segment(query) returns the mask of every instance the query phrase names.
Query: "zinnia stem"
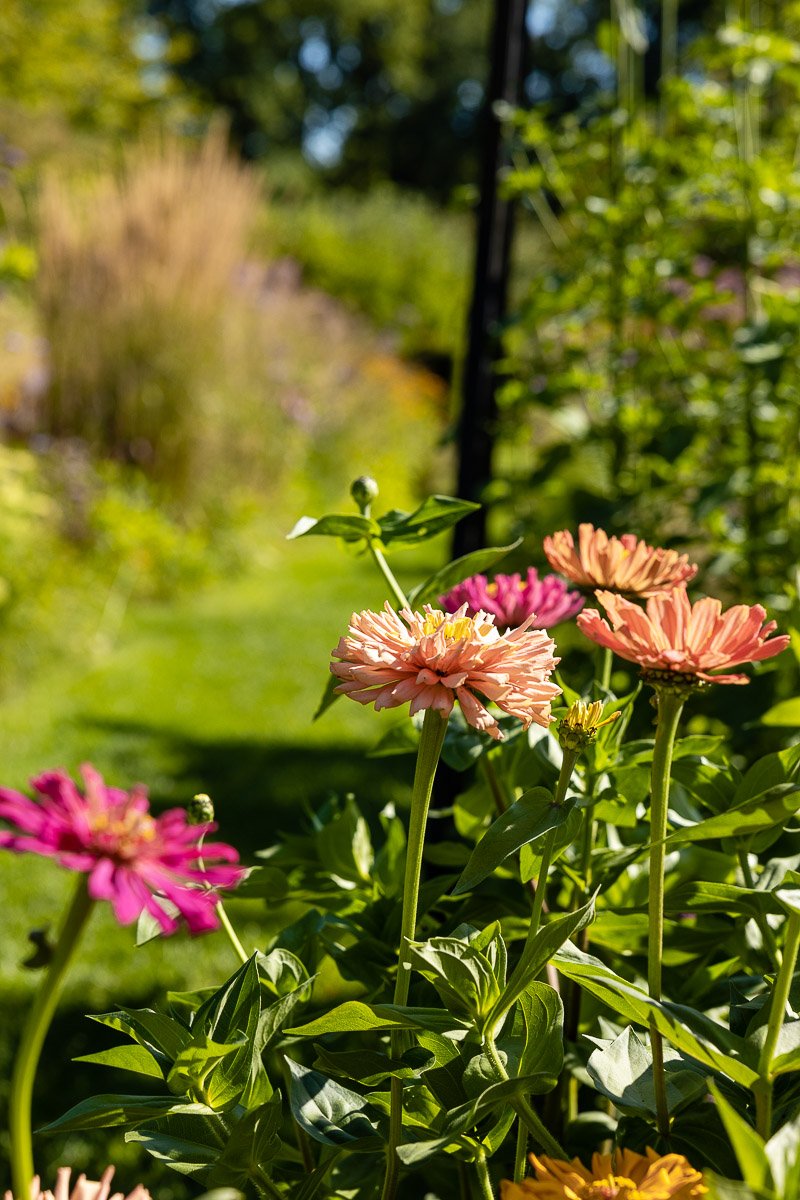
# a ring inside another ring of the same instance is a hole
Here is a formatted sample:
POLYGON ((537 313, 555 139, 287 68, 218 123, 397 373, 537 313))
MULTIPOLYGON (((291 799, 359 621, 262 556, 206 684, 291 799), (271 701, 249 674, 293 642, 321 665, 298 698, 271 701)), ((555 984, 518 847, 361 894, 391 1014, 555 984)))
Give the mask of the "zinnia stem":
POLYGON ((481 1148, 476 1157, 475 1164, 482 1200, 494 1200, 494 1196, 485 1152, 481 1148))
POLYGON ((607 647, 602 647, 600 651, 601 658, 599 683, 601 688, 606 691, 610 690, 611 678, 613 663, 613 651, 607 647))
MULTIPOLYGON (((661 1000, 664 920, 664 884, 669 787, 674 742, 685 696, 659 687, 656 691, 658 713, 651 776, 649 895, 648 985, 650 997, 655 1000, 661 1000)), ((669 1133, 669 1113, 667 1103, 662 1039, 651 1017, 650 1029, 657 1122, 660 1135, 666 1138, 669 1133)))
POLYGON ((236 933, 221 900, 217 905, 217 913, 221 925, 242 965, 246 964, 249 960, 250 956, 246 951, 236 933))
POLYGON ((381 549, 370 538, 369 545, 370 551, 375 562, 381 572, 393 595, 401 608, 410 608, 409 602, 390 567, 381 549))
POLYGON ((756 1124, 758 1133, 766 1140, 770 1138, 772 1125, 772 1062, 782 1026, 800 946, 800 914, 793 912, 789 916, 783 958, 771 998, 767 1030, 759 1059, 759 1081, 755 1089, 756 1105, 756 1124))
MULTIPOLYGON (((423 723, 412 790, 410 819, 405 870, 400 945, 394 996, 395 1005, 405 1005, 408 999, 411 973, 408 963, 408 941, 415 939, 420 877, 425 831, 433 784, 448 721, 435 709, 427 708, 423 723)), ((392 1200, 396 1192, 399 1170, 399 1163, 396 1152, 402 1137, 402 1081, 394 1077, 391 1082, 390 1130, 385 1177, 381 1200, 392 1200)), ((404 1048, 403 1031, 393 1031, 391 1037, 391 1052, 393 1057, 399 1057, 404 1048)))
POLYGON ((34 1173, 31 1120, 33 1085, 42 1047, 59 999, 67 970, 93 906, 93 901, 88 894, 86 876, 80 875, 68 910, 64 918, 51 961, 29 1013, 23 1030, 12 1075, 9 1108, 9 1121, 13 1194, 22 1199, 28 1197, 34 1173))

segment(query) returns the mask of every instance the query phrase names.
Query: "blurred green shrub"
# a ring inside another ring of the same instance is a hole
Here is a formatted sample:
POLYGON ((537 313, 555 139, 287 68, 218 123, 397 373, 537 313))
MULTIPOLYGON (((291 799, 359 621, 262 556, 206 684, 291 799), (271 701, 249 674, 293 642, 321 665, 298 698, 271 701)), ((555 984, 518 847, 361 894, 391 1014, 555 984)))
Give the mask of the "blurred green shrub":
POLYGON ((551 245, 507 334, 497 481, 491 495, 506 519, 541 533, 591 519, 616 532, 631 529, 652 539, 686 545, 704 564, 703 586, 720 594, 762 599, 784 611, 790 606, 800 538, 797 474, 800 463, 800 329, 796 315, 800 281, 800 190, 795 157, 800 124, 800 5, 783 5, 781 32, 757 27, 755 14, 685 47, 685 75, 676 75, 667 46, 658 111, 639 92, 644 44, 610 21, 599 29, 598 51, 617 67, 617 89, 586 110, 552 123, 541 110, 518 114, 511 121, 516 167, 507 185, 534 212, 551 245))
POLYGON ((364 194, 341 191, 273 197, 263 218, 262 237, 270 253, 289 255, 302 264, 309 281, 367 313, 374 322, 399 333, 405 354, 450 358, 457 354, 463 336, 472 254, 471 218, 468 214, 444 211, 424 198, 383 184, 364 194))

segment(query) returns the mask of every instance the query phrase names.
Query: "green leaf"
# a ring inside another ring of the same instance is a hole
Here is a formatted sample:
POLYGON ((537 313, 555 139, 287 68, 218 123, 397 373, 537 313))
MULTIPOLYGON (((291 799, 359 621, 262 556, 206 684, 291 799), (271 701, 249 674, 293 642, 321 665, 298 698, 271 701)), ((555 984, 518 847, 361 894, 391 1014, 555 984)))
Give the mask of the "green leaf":
MULTIPOLYGON (((161 1119, 159 1132, 144 1129, 140 1130, 132 1130, 126 1133, 125 1140, 143 1145, 152 1157, 180 1173, 192 1176, 205 1176, 220 1154, 219 1142, 220 1136, 224 1136, 221 1125, 217 1121, 217 1128, 207 1143, 178 1136, 169 1131, 168 1124, 171 1118, 161 1119)), ((195 1117, 193 1124, 200 1124, 195 1117)))
POLYGON ((311 720, 316 721, 337 701, 341 699, 342 693, 337 693, 335 689, 341 682, 337 676, 329 672, 320 700, 311 720))
POLYGON ((718 1087, 712 1081, 710 1088, 716 1102, 717 1107, 737 1158, 745 1183, 757 1192, 770 1188, 772 1181, 770 1167, 763 1140, 753 1127, 746 1122, 726 1099, 718 1087))
POLYGON ((432 1066, 434 1060, 432 1054, 423 1048, 413 1047, 400 1058, 391 1058, 386 1054, 361 1048, 356 1050, 332 1051, 316 1043, 315 1048, 317 1056, 314 1066, 327 1073, 350 1079, 370 1087, 394 1076, 401 1079, 419 1078, 421 1070, 432 1066))
POLYGON ((238 1081, 242 1085, 231 1088, 229 1082, 217 1070, 221 1063, 230 1056, 239 1054, 246 1045, 244 1037, 231 1044, 218 1044, 203 1033, 199 1033, 196 1039, 179 1053, 167 1078, 168 1087, 175 1095, 187 1095, 193 1100, 207 1104, 214 1110, 222 1110, 235 1104, 249 1076, 249 1065, 243 1077, 238 1081))
POLYGON ((107 1050, 75 1058, 73 1061, 78 1062, 92 1063, 118 1069, 127 1070, 138 1074, 163 1080, 164 1075, 157 1061, 151 1053, 139 1044, 118 1046, 107 1050))
POLYGON ((431 538, 451 527, 469 513, 480 508, 479 504, 442 495, 433 495, 425 499, 419 507, 410 514, 399 510, 392 510, 378 518, 379 534, 384 544, 414 545, 431 538))
POLYGON ((552 986, 535 980, 519 998, 519 1005, 522 1012, 525 1030, 525 1038, 517 1074, 529 1077, 540 1077, 551 1079, 554 1088, 563 1065, 563 1033, 564 1013, 561 998, 552 986))
POLYGON ((165 1065, 171 1064, 182 1048, 191 1041, 192 1034, 185 1026, 175 1019, 150 1009, 128 1009, 104 1014, 91 1014, 90 1019, 126 1034, 152 1053, 156 1060, 165 1065))
POLYGON ((800 696, 782 701, 770 708, 760 719, 762 724, 770 726, 782 726, 795 727, 800 726, 800 696))
POLYGON ((348 796, 341 812, 321 829, 316 837, 324 869, 332 875, 352 883, 371 883, 371 872, 374 860, 374 855, 368 826, 353 799, 348 796))
POLYGON ((291 1108, 296 1122, 313 1138, 327 1147, 374 1140, 381 1115, 364 1097, 344 1087, 318 1072, 306 1068, 287 1058, 291 1078, 290 1093, 291 1108))
POLYGON ((749 1088, 758 1077, 757 1071, 749 1065, 750 1052, 747 1043, 701 1013, 687 1007, 653 1000, 642 988, 621 978, 599 960, 580 951, 570 943, 554 955, 553 961, 559 972, 576 981, 593 995, 604 1001, 611 1009, 626 1018, 646 1027, 652 1018, 658 1029, 673 1046, 738 1083, 749 1088))
MULTIPOLYGON (((650 1048, 629 1025, 617 1038, 602 1043, 590 1056, 586 1068, 598 1091, 612 1100, 615 1106, 628 1115, 655 1118, 657 1110, 650 1048)), ((667 1108, 672 1115, 708 1091, 704 1075, 684 1066, 680 1055, 667 1044, 664 1051, 667 1108)))
POLYGON ((571 937, 591 922, 594 916, 594 895, 588 902, 578 910, 551 921, 539 930, 531 945, 527 946, 500 997, 486 1021, 486 1028, 491 1029, 492 1025, 505 1018, 505 1014, 530 986, 558 949, 571 937))
POLYGON ((476 1017, 485 1015, 499 995, 499 987, 492 967, 486 956, 472 944, 454 937, 435 937, 424 943, 409 943, 408 952, 409 961, 424 977, 431 981, 450 1012, 476 1017))
POLYGON ((65 1132, 84 1129, 134 1126, 145 1120, 159 1119, 171 1114, 179 1114, 203 1116, 215 1116, 213 1109, 203 1104, 182 1102, 173 1097, 129 1095, 101 1094, 83 1101, 69 1109, 65 1114, 41 1128, 40 1132, 60 1131, 65 1132))
POLYGON ((418 608, 427 603, 436 604, 440 596, 448 592, 458 584, 476 574, 483 573, 521 544, 521 538, 506 546, 488 548, 472 552, 453 561, 436 572, 408 594, 409 603, 412 608, 418 608))
POLYGON ((565 824, 575 805, 575 800, 569 801, 562 805, 555 805, 551 791, 538 787, 527 792, 494 821, 475 848, 453 891, 457 895, 472 889, 510 856, 524 846, 542 837, 550 831, 565 824))
POLYGON ((742 914, 752 917, 767 913, 778 913, 782 911, 780 904, 771 893, 729 884, 709 882, 688 882, 668 891, 665 903, 665 912, 720 912, 734 914, 742 914))
POLYGON ((781 1127, 766 1144, 765 1151, 770 1167, 776 1193, 783 1200, 800 1200, 800 1116, 781 1127))
POLYGON ((309 535, 336 537, 349 542, 356 542, 373 537, 381 537, 381 530, 377 522, 362 515, 340 514, 330 514, 318 519, 305 516, 298 520, 293 528, 286 536, 286 541, 309 535))
POLYGON ((409 719, 394 725, 385 732, 374 746, 367 752, 367 756, 371 758, 385 757, 416 753, 419 745, 419 731, 409 719))
POLYGON ((792 783, 785 783, 754 799, 748 800, 738 807, 711 817, 694 825, 681 828, 669 835, 666 840, 667 846, 689 842, 730 837, 739 837, 782 824, 798 809, 798 790, 792 783))
POLYGON ((427 1029, 433 1032, 448 1032, 469 1027, 468 1023, 438 1009, 413 1008, 390 1005, 368 1005, 360 1001, 347 1001, 323 1016, 305 1025, 285 1030, 288 1035, 304 1037, 316 1037, 331 1033, 380 1031, 396 1029, 427 1029))
POLYGON ((227 1137, 225 1146, 210 1177, 210 1182, 241 1184, 245 1189, 252 1178, 253 1166, 263 1168, 274 1160, 281 1150, 279 1133, 283 1117, 281 1092, 277 1091, 268 1101, 248 1113, 234 1125, 227 1137))

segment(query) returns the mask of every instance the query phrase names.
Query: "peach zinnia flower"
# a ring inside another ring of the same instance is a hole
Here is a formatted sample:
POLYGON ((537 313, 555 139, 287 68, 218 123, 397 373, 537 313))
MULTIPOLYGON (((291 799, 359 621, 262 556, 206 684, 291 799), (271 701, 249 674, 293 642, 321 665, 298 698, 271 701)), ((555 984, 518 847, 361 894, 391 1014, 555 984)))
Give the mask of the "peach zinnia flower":
POLYGON ((410 701, 410 714, 432 707, 448 717, 457 699, 468 723, 501 741, 502 733, 483 701, 491 701, 507 713, 519 718, 526 728, 533 722, 546 727, 550 722, 550 702, 561 690, 548 680, 558 661, 553 640, 542 631, 529 629, 532 617, 514 630, 502 635, 494 624, 495 617, 480 610, 474 617, 466 616, 466 603, 452 615, 425 605, 423 614, 404 609, 398 615, 387 602, 382 612, 364 611, 352 615, 348 636, 342 638, 334 652, 330 671, 342 681, 335 690, 363 704, 374 704, 376 709, 397 707, 410 701))
MULTIPOLYGON (((110 1187, 115 1168, 110 1165, 104 1172, 100 1181, 90 1181, 81 1173, 70 1191, 71 1167, 60 1167, 57 1172, 57 1180, 54 1192, 42 1190, 38 1175, 31 1181, 30 1200, 150 1200, 150 1194, 142 1185, 137 1185, 127 1198, 121 1193, 110 1194, 110 1187)), ((6 1191, 4 1200, 13 1200, 12 1192, 6 1191)))
POLYGON ((590 524, 580 524, 578 532, 578 545, 576 549, 572 533, 564 529, 544 538, 543 548, 551 566, 573 582, 586 588, 604 588, 630 596, 649 597, 664 593, 692 579, 697 574, 698 566, 689 562, 688 557, 673 550, 652 547, 630 534, 609 538, 606 533, 590 524))
POLYGON ((645 610, 638 605, 610 592, 598 591, 596 595, 607 611, 613 630, 596 609, 586 610, 577 617, 578 627, 591 639, 627 660, 639 664, 650 677, 650 682, 670 682, 690 684, 699 680, 730 684, 744 684, 749 681, 745 675, 710 674, 739 664, 762 660, 777 654, 787 647, 790 639, 785 634, 768 640, 776 628, 775 621, 765 622, 766 612, 762 606, 737 605, 723 613, 719 599, 705 598, 691 604, 685 586, 661 596, 649 599, 645 610))
POLYGON ((505 1181, 501 1183, 501 1200, 646 1200, 694 1200, 709 1193, 701 1173, 693 1168, 683 1156, 677 1154, 659 1155, 649 1147, 645 1156, 629 1150, 618 1150, 614 1156, 594 1154, 590 1171, 576 1158, 569 1162, 531 1155, 530 1160, 536 1172, 536 1180, 528 1179, 519 1184, 505 1181))

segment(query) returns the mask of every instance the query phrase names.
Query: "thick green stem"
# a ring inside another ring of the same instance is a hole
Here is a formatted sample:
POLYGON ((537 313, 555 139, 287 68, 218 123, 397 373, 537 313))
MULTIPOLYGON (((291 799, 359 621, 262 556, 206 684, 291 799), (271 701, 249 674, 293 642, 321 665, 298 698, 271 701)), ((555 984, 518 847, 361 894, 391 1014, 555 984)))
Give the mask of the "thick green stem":
MULTIPOLYGON (((664 921, 664 877, 670 776, 674 743, 685 696, 666 689, 656 689, 658 711, 651 779, 648 964, 648 985, 650 997, 660 1001, 662 992, 662 968, 664 921)), ((662 1038, 651 1018, 650 1037, 653 1059, 653 1071, 658 1129, 663 1138, 669 1135, 669 1113, 667 1103, 662 1038)))
POLYGON ((70 906, 65 916, 48 970, 41 982, 38 993, 28 1014, 17 1053, 12 1077, 9 1107, 9 1121, 13 1194, 21 1200, 28 1198, 34 1173, 31 1120, 33 1085, 42 1047, 59 999, 66 973, 93 905, 87 889, 86 877, 80 875, 70 906))
POLYGON ((485 1153, 481 1149, 478 1153, 475 1160, 475 1164, 481 1195, 486 1200, 494 1200, 494 1196, 485 1153))
POLYGON ((381 572, 395 599, 402 609, 410 607, 409 602, 390 567, 382 551, 371 539, 369 545, 370 551, 375 562, 381 572))
POLYGON ((611 678, 613 663, 613 651, 606 647, 599 649, 600 659, 599 683, 601 688, 606 691, 610 690, 611 678))
POLYGON ((766 1140, 771 1136, 772 1118, 772 1063, 782 1027, 800 946, 800 914, 793 912, 789 916, 782 963, 775 984, 771 999, 766 1036, 760 1054, 758 1067, 759 1079, 754 1091, 756 1098, 756 1124, 758 1133, 766 1140))
POLYGON ((515 1152, 514 1173, 513 1179, 515 1183, 520 1183, 524 1179, 526 1170, 528 1141, 528 1131, 521 1120, 518 1123, 515 1152))
MULTIPOLYGON (((407 1003, 410 985, 410 968, 408 964, 408 942, 415 939, 420 878, 425 831, 434 778, 445 734, 447 722, 436 709, 428 708, 425 714, 419 746, 411 800, 411 810, 405 870, 400 945, 394 996, 394 1003, 401 1006, 407 1003)), ((402 1138, 402 1081, 394 1077, 391 1082, 391 1103, 389 1141, 385 1176, 381 1200, 392 1200, 396 1192, 399 1170, 399 1162, 396 1152, 402 1138)), ((403 1031, 393 1031, 391 1038, 392 1057, 400 1057, 404 1048, 403 1031)))
POLYGON ((250 956, 243 946, 234 929, 221 901, 216 905, 216 910, 220 923, 240 961, 243 965, 249 961, 250 956))

